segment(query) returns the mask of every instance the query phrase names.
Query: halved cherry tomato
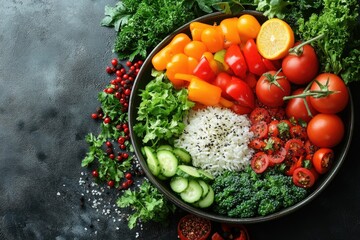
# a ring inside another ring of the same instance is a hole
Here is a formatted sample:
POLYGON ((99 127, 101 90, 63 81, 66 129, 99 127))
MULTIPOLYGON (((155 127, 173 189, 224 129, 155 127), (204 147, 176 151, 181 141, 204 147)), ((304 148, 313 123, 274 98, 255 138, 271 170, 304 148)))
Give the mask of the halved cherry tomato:
POLYGON ((285 144, 285 148, 289 157, 299 157, 304 155, 305 151, 304 147, 304 143, 299 139, 297 139, 291 138, 293 139, 289 139, 285 144))
POLYGON ((334 114, 326 114, 318 113, 314 118, 309 121, 307 128, 307 134, 310 141, 315 145, 319 147, 324 147, 331 148, 335 146, 340 143, 343 138, 345 129, 344 128, 344 124, 341 118, 334 114))
POLYGON ((270 136, 277 137, 279 134, 279 130, 277 124, 278 126, 279 121, 277 120, 273 120, 269 123, 268 128, 268 135, 270 136))
POLYGON ((256 150, 264 150, 265 146, 266 148, 266 144, 262 139, 256 138, 252 140, 251 140, 249 144, 249 147, 256 150))
POLYGON ((274 166, 274 165, 282 163, 285 160, 286 156, 287 153, 285 148, 283 147, 280 148, 280 149, 276 151, 271 154, 268 155, 269 160, 269 164, 270 166, 274 166))
POLYGON ((272 153, 277 151, 281 149, 283 145, 283 143, 281 139, 277 137, 271 136, 273 137, 269 137, 266 141, 265 139, 266 145, 265 150, 266 150, 268 154, 272 154, 272 153))
POLYGON ((289 95, 291 90, 290 84, 282 72, 269 71, 260 77, 257 83, 256 88, 256 94, 260 102, 270 107, 281 107, 284 103, 283 97, 289 95))
POLYGON ((307 139, 307 133, 306 128, 299 125, 294 125, 290 127, 290 134, 291 138, 295 138, 299 139, 303 141, 306 141, 307 139))
POLYGON ((255 123, 250 127, 250 132, 251 130, 254 134, 254 137, 257 138, 262 139, 267 137, 268 132, 267 123, 264 121, 260 121, 255 123))
POLYGON ((294 172, 294 170, 300 167, 302 167, 303 161, 303 157, 301 156, 299 157, 293 157, 289 159, 290 158, 285 158, 287 169, 285 172, 286 175, 288 176, 292 176, 294 172))
POLYGON ((304 145, 306 154, 311 156, 311 158, 309 159, 311 159, 313 155, 319 148, 320 147, 315 146, 309 139, 307 140, 306 140, 304 145))
POLYGON ((315 152, 312 159, 312 162, 315 169, 319 174, 323 174, 327 172, 330 169, 334 159, 334 153, 332 149, 328 148, 321 148, 315 152))
POLYGON ((268 71, 262 59, 262 58, 257 49, 256 43, 255 43, 254 39, 248 39, 246 43, 242 50, 248 67, 250 72, 256 75, 260 76, 266 72, 268 71))
POLYGON ((304 188, 309 188, 313 186, 315 182, 316 178, 316 177, 313 172, 308 169, 303 167, 298 167, 300 168, 295 169, 293 175, 293 181, 295 185, 304 188))
POLYGON ((242 79, 246 78, 247 71, 248 67, 246 63, 245 59, 240 48, 238 44, 232 44, 226 51, 224 58, 224 60, 231 69, 236 76, 242 79))
POLYGON ((268 111, 272 117, 274 119, 278 120, 282 120, 286 118, 286 114, 284 108, 282 107, 271 107, 266 109, 268 109, 268 111))
POLYGON ((271 117, 268 111, 264 108, 257 107, 259 108, 256 108, 251 112, 249 117, 252 124, 253 124, 260 121, 265 121, 266 123, 270 123, 271 119, 271 117))
POLYGON ((267 168, 269 164, 269 160, 267 155, 263 152, 258 152, 254 154, 251 160, 251 166, 253 170, 257 173, 261 173, 265 171, 267 168))

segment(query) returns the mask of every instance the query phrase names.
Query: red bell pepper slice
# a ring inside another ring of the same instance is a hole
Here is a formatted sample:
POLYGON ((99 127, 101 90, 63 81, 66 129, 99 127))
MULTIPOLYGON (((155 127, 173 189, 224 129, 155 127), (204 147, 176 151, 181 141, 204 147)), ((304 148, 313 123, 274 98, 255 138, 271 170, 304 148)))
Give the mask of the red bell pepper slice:
POLYGON ((262 57, 259 53, 255 42, 254 39, 248 39, 243 49, 243 53, 250 72, 256 75, 260 76, 266 72, 267 72, 267 69, 262 59, 262 57))
POLYGON ((223 72, 218 74, 213 84, 218 87, 221 88, 222 92, 222 97, 236 101, 241 106, 253 109, 255 105, 255 99, 253 91, 251 89, 247 83, 234 76, 230 76, 229 74, 223 72))
POLYGON ((224 59, 225 61, 236 76, 242 79, 244 79, 246 76, 248 69, 248 67, 246 61, 242 52, 238 44, 232 44, 226 51, 224 59))
POLYGON ((210 63, 207 59, 206 57, 202 57, 199 62, 195 69, 194 68, 193 75, 194 75, 203 80, 209 82, 213 81, 216 77, 216 75, 212 68, 211 67, 210 63))

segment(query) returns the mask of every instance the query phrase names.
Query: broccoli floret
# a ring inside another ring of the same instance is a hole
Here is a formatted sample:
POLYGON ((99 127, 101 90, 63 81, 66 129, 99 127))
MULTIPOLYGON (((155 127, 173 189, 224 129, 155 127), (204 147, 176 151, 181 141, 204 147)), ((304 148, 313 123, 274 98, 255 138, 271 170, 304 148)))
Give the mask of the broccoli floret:
POLYGON ((212 186, 215 193, 215 198, 214 211, 220 214, 224 214, 233 217, 251 217, 259 215, 264 216, 273 213, 282 209, 293 205, 305 198, 307 195, 307 190, 294 185, 291 178, 280 173, 275 169, 270 168, 262 174, 256 174, 249 165, 241 172, 226 172, 216 178, 212 186))

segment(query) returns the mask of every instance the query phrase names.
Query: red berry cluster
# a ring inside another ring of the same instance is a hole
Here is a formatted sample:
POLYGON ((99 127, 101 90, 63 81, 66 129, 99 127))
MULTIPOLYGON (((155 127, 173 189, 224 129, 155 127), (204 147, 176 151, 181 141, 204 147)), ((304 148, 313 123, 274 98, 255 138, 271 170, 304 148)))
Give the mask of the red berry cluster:
MULTIPOLYGON (((110 75, 115 75, 115 78, 110 81, 110 85, 102 91, 108 94, 113 94, 119 101, 122 107, 122 112, 126 113, 128 109, 129 100, 133 83, 143 63, 141 60, 134 62, 127 61, 124 66, 120 63, 118 59, 115 58, 111 60, 111 66, 106 66, 106 72, 110 75)), ((124 133, 117 139, 113 139, 113 141, 105 141, 106 146, 105 151, 107 155, 111 160, 115 160, 120 163, 129 158, 129 153, 125 152, 130 138, 130 133, 128 123, 124 122, 116 125, 116 129, 124 133), (113 144, 117 142, 120 151, 116 153, 113 144)), ((101 120, 106 124, 112 123, 112 118, 105 116, 103 111, 100 106, 96 111, 96 112, 91 114, 91 118, 97 120, 101 120)), ((124 175, 124 180, 118 189, 128 189, 134 182, 132 172, 126 172, 124 175)), ((96 169, 92 171, 92 175, 95 179, 99 177, 99 173, 96 169)), ((115 181, 111 180, 108 180, 107 184, 110 188, 115 186, 115 181)), ((136 170, 134 174, 138 175, 136 170)))

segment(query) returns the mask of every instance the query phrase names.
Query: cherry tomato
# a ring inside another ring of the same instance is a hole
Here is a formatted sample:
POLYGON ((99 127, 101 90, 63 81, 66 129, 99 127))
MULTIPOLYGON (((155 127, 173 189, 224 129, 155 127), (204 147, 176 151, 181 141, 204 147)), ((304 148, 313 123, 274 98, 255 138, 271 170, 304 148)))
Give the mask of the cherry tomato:
POLYGON ((306 154, 310 156, 311 156, 310 159, 312 158, 313 155, 319 148, 312 143, 311 142, 310 140, 306 140, 304 145, 306 154))
MULTIPOLYGON (((309 122, 313 116, 314 116, 319 112, 311 105, 310 98, 309 96, 304 99, 302 98, 293 98, 289 100, 287 104, 285 109, 287 117, 292 118, 292 117, 298 121, 301 120, 307 122, 309 122), (310 116, 306 108, 305 101, 305 99, 307 104, 311 114, 310 116)), ((296 90, 291 94, 294 95, 302 94, 305 88, 301 88, 296 90)))
POLYGON ((192 57, 199 61, 201 61, 200 60, 205 52, 207 51, 206 45, 203 42, 199 41, 192 41, 187 44, 186 44, 184 48, 184 52, 187 56, 192 57))
POLYGON ((268 111, 264 108, 257 107, 259 108, 256 108, 251 112, 249 117, 252 124, 253 124, 260 121, 265 121, 266 123, 270 123, 271 119, 271 117, 268 111))
POLYGON ((266 145, 265 149, 266 149, 268 154, 272 154, 272 153, 277 151, 281 149, 283 145, 283 143, 281 139, 277 137, 271 136, 273 137, 269 137, 266 141, 266 145))
POLYGON ((243 42, 244 39, 245 41, 250 38, 254 39, 257 37, 258 33, 260 30, 261 26, 257 19, 253 16, 248 14, 243 14, 245 15, 240 16, 238 20, 237 26, 238 32, 243 42))
POLYGON ((283 107, 275 107, 273 108, 267 108, 269 112, 273 119, 281 120, 285 119, 286 115, 285 111, 283 107))
POLYGON ((287 153, 285 148, 283 147, 280 148, 280 149, 276 151, 269 155, 268 156, 269 160, 269 164, 270 166, 274 166, 274 165, 282 163, 285 160, 286 156, 287 153))
POLYGON ((340 117, 334 114, 321 114, 316 115, 308 124, 307 129, 307 134, 310 141, 315 145, 319 147, 324 147, 331 148, 335 146, 340 143, 344 135, 344 125, 340 117))
POLYGON ((260 77, 257 83, 256 88, 256 94, 260 102, 270 107, 278 107, 283 105, 284 103, 283 97, 289 95, 291 90, 290 84, 282 72, 278 73, 274 71, 269 71, 260 77))
POLYGON ((305 188, 309 188, 312 187, 315 182, 316 178, 315 174, 311 171, 309 169, 302 167, 298 167, 300 168, 295 169, 293 175, 293 181, 295 185, 301 187, 305 188))
POLYGON ((269 164, 269 160, 267 156, 264 152, 259 152, 255 154, 254 154, 251 160, 251 166, 253 170, 257 173, 261 173, 265 171, 267 168, 269 164))
POLYGON ((307 133, 306 128, 299 125, 294 125, 290 127, 290 134, 291 138, 295 138, 299 139, 303 141, 306 141, 307 139, 307 133))
POLYGON ((290 158, 293 157, 299 157, 304 155, 305 151, 304 147, 304 143, 299 139, 289 139, 285 144, 285 148, 287 152, 287 154, 290 158))
POLYGON ((348 89, 342 79, 338 76, 334 74, 330 73, 322 73, 316 77, 316 81, 310 86, 310 91, 318 91, 323 89, 321 88, 325 88, 325 91, 335 91, 327 96, 323 97, 310 97, 311 104, 318 112, 323 113, 337 113, 343 110, 347 106, 349 99, 348 89))
POLYGON ((211 27, 203 30, 201 34, 201 41, 205 44, 207 48, 210 52, 214 53, 223 49, 224 47, 224 37, 222 33, 218 28, 211 27))
POLYGON ((250 132, 251 130, 254 134, 254 137, 257 138, 262 139, 267 137, 268 131, 267 123, 264 121, 260 121, 258 122, 257 122, 250 127, 250 132))
POLYGON ((334 159, 334 153, 332 149, 328 148, 321 148, 315 152, 312 159, 312 162, 315 169, 319 174, 323 174, 327 172, 330 168, 334 159))
POLYGON ((282 64, 282 70, 285 75, 290 82, 296 84, 302 85, 308 83, 314 79, 318 73, 319 68, 319 64, 317 56, 315 51, 310 44, 306 44, 302 46, 298 44, 301 44, 298 41, 292 49, 290 49, 289 54, 283 59, 282 64))
POLYGON ((251 140, 249 144, 249 147, 256 150, 262 150, 266 147, 266 143, 262 140, 258 138, 254 138, 256 139, 251 140))
POLYGON ((233 17, 231 18, 227 18, 221 21, 220 23, 220 27, 222 32, 224 36, 225 44, 228 42, 231 44, 238 44, 241 42, 240 37, 238 33, 237 27, 238 19, 237 17, 233 17))
POLYGON ((286 169, 285 173, 287 176, 292 176, 296 168, 302 167, 303 159, 303 157, 301 156, 299 157, 293 157, 284 161, 286 161, 287 171, 286 169))
POLYGON ((277 120, 273 120, 269 123, 268 128, 268 135, 271 136, 277 137, 279 134, 279 130, 277 124, 278 126, 279 121, 277 120))

